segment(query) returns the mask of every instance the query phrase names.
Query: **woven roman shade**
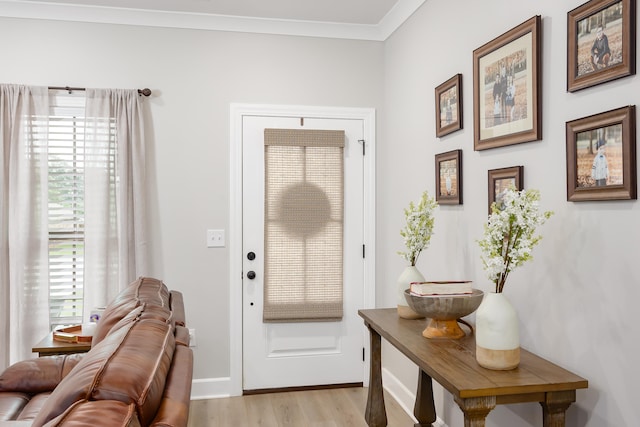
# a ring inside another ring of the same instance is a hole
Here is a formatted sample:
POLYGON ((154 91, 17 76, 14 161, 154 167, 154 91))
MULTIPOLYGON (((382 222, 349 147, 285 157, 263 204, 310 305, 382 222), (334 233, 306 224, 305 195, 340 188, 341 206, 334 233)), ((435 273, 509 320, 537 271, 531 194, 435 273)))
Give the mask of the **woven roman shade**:
POLYGON ((341 319, 343 315, 343 221, 344 199, 344 131, 315 130, 265 129, 265 254, 264 307, 263 318, 265 322, 288 322, 333 321, 341 319))

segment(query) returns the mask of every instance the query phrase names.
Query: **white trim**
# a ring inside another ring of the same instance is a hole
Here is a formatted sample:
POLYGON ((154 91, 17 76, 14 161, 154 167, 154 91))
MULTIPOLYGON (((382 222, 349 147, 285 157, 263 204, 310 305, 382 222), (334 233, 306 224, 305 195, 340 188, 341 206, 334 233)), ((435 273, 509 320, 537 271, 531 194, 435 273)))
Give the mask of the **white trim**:
POLYGON ((245 17, 199 13, 98 6, 43 2, 23 0, 0 0, 0 16, 6 17, 114 24, 120 24, 159 27, 271 34, 365 40, 383 41, 427 0, 400 0, 378 24, 361 24, 245 17))
POLYGON ((191 395, 191 400, 199 400, 216 398, 229 397, 231 396, 230 389, 230 378, 226 377, 221 378, 194 379, 192 382, 191 395))
MULTIPOLYGON (((366 249, 364 280, 364 308, 375 308, 375 302, 375 179, 375 110, 370 108, 324 107, 242 104, 231 103, 230 108, 230 227, 229 238, 230 280, 230 392, 232 396, 242 395, 242 233, 242 125, 244 116, 304 117, 312 118, 362 119, 364 123, 364 135, 366 146, 364 165, 365 186, 364 191, 364 238, 366 249)), ((365 346, 365 354, 369 355, 369 332, 363 327, 363 334, 365 346)), ((367 387, 369 380, 368 361, 364 365, 364 383, 367 387)))
MULTIPOLYGON (((418 423, 413 414, 413 408, 415 403, 416 395, 409 390, 401 381, 388 370, 383 367, 382 370, 383 388, 393 397, 409 416, 413 419, 415 423, 418 423)), ((443 420, 438 417, 432 427, 447 427, 443 420)))

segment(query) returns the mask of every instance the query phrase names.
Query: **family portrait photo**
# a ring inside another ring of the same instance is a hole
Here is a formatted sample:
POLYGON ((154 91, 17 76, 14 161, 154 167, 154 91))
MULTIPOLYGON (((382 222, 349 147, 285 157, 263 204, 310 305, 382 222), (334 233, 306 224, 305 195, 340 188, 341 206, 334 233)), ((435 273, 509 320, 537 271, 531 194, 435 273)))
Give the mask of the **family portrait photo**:
POLYGON ((623 77, 635 74, 635 0, 591 0, 568 12, 567 37, 567 90, 571 92, 576 91, 623 77))
POLYGON ((458 95, 456 86, 453 86, 440 95, 440 126, 445 127, 458 121, 457 111, 458 95))
POLYGON ((570 121, 566 123, 567 171, 567 201, 620 200, 636 199, 636 145, 635 106, 631 105, 570 121))
POLYGON ((603 10, 577 22, 577 38, 578 42, 577 59, 577 76, 579 77, 622 63, 622 46, 623 42, 622 19, 623 6, 622 2, 617 2, 603 10))
POLYGON ((456 131, 462 128, 462 74, 457 74, 435 88, 436 114, 436 136, 441 137, 456 131))
POLYGON ((540 56, 540 34, 541 16, 535 16, 474 51, 474 150, 481 150, 537 140, 541 134, 541 105, 538 101, 541 90, 541 81, 539 77, 541 67, 540 56))
POLYGON ((440 204, 447 204, 451 205, 458 204, 462 204, 462 150, 457 149, 444 153, 436 154, 435 159, 435 167, 436 189, 435 193, 436 201, 440 204))
POLYGON ((581 188, 588 187, 597 187, 611 185, 621 185, 623 181, 622 124, 614 125, 578 133, 576 139, 577 169, 577 186, 581 188))

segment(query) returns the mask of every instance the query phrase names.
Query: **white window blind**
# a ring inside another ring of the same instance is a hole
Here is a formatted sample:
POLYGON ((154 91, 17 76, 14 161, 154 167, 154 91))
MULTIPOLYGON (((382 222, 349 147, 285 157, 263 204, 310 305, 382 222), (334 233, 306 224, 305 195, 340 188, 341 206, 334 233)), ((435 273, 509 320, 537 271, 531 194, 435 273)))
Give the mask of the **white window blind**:
MULTIPOLYGON (((85 98, 83 92, 66 93, 59 92, 52 95, 50 102, 49 131, 47 140, 48 170, 48 184, 49 294, 50 325, 52 329, 61 325, 78 324, 83 322, 85 247, 85 172, 88 165, 107 168, 116 161, 116 147, 115 140, 109 137, 92 139, 94 147, 87 147, 85 137, 85 98), (90 160, 87 153, 91 153, 90 160)), ((106 133, 115 125, 112 119, 105 129, 106 133)), ((116 177, 110 177, 114 184, 116 177)))
POLYGON ((84 283, 83 279, 84 259, 84 97, 80 95, 54 95, 51 100, 51 113, 49 118, 48 153, 48 177, 49 189, 48 193, 49 259, 49 299, 50 327, 62 325, 82 323, 84 283))

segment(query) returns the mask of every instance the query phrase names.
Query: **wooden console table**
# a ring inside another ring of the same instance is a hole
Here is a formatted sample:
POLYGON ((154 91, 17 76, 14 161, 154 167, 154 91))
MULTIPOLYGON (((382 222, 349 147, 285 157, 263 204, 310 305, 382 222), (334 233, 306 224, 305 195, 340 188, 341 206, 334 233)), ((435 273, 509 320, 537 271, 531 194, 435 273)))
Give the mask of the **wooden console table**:
POLYGON ((407 320, 398 317, 397 312, 395 308, 358 310, 370 332, 371 346, 371 374, 365 418, 370 427, 382 427, 387 425, 381 374, 381 336, 420 367, 414 414, 419 423, 415 427, 430 427, 436 420, 432 389, 432 378, 453 395, 454 399, 463 412, 465 427, 484 427, 487 414, 498 404, 538 402, 542 405, 544 427, 565 427, 565 412, 576 397, 576 389, 588 388, 588 381, 528 351, 521 349, 521 362, 518 368, 510 371, 494 371, 480 367, 475 360, 475 338, 469 334, 460 340, 440 339, 426 339, 421 334, 425 326, 425 320, 407 320))

